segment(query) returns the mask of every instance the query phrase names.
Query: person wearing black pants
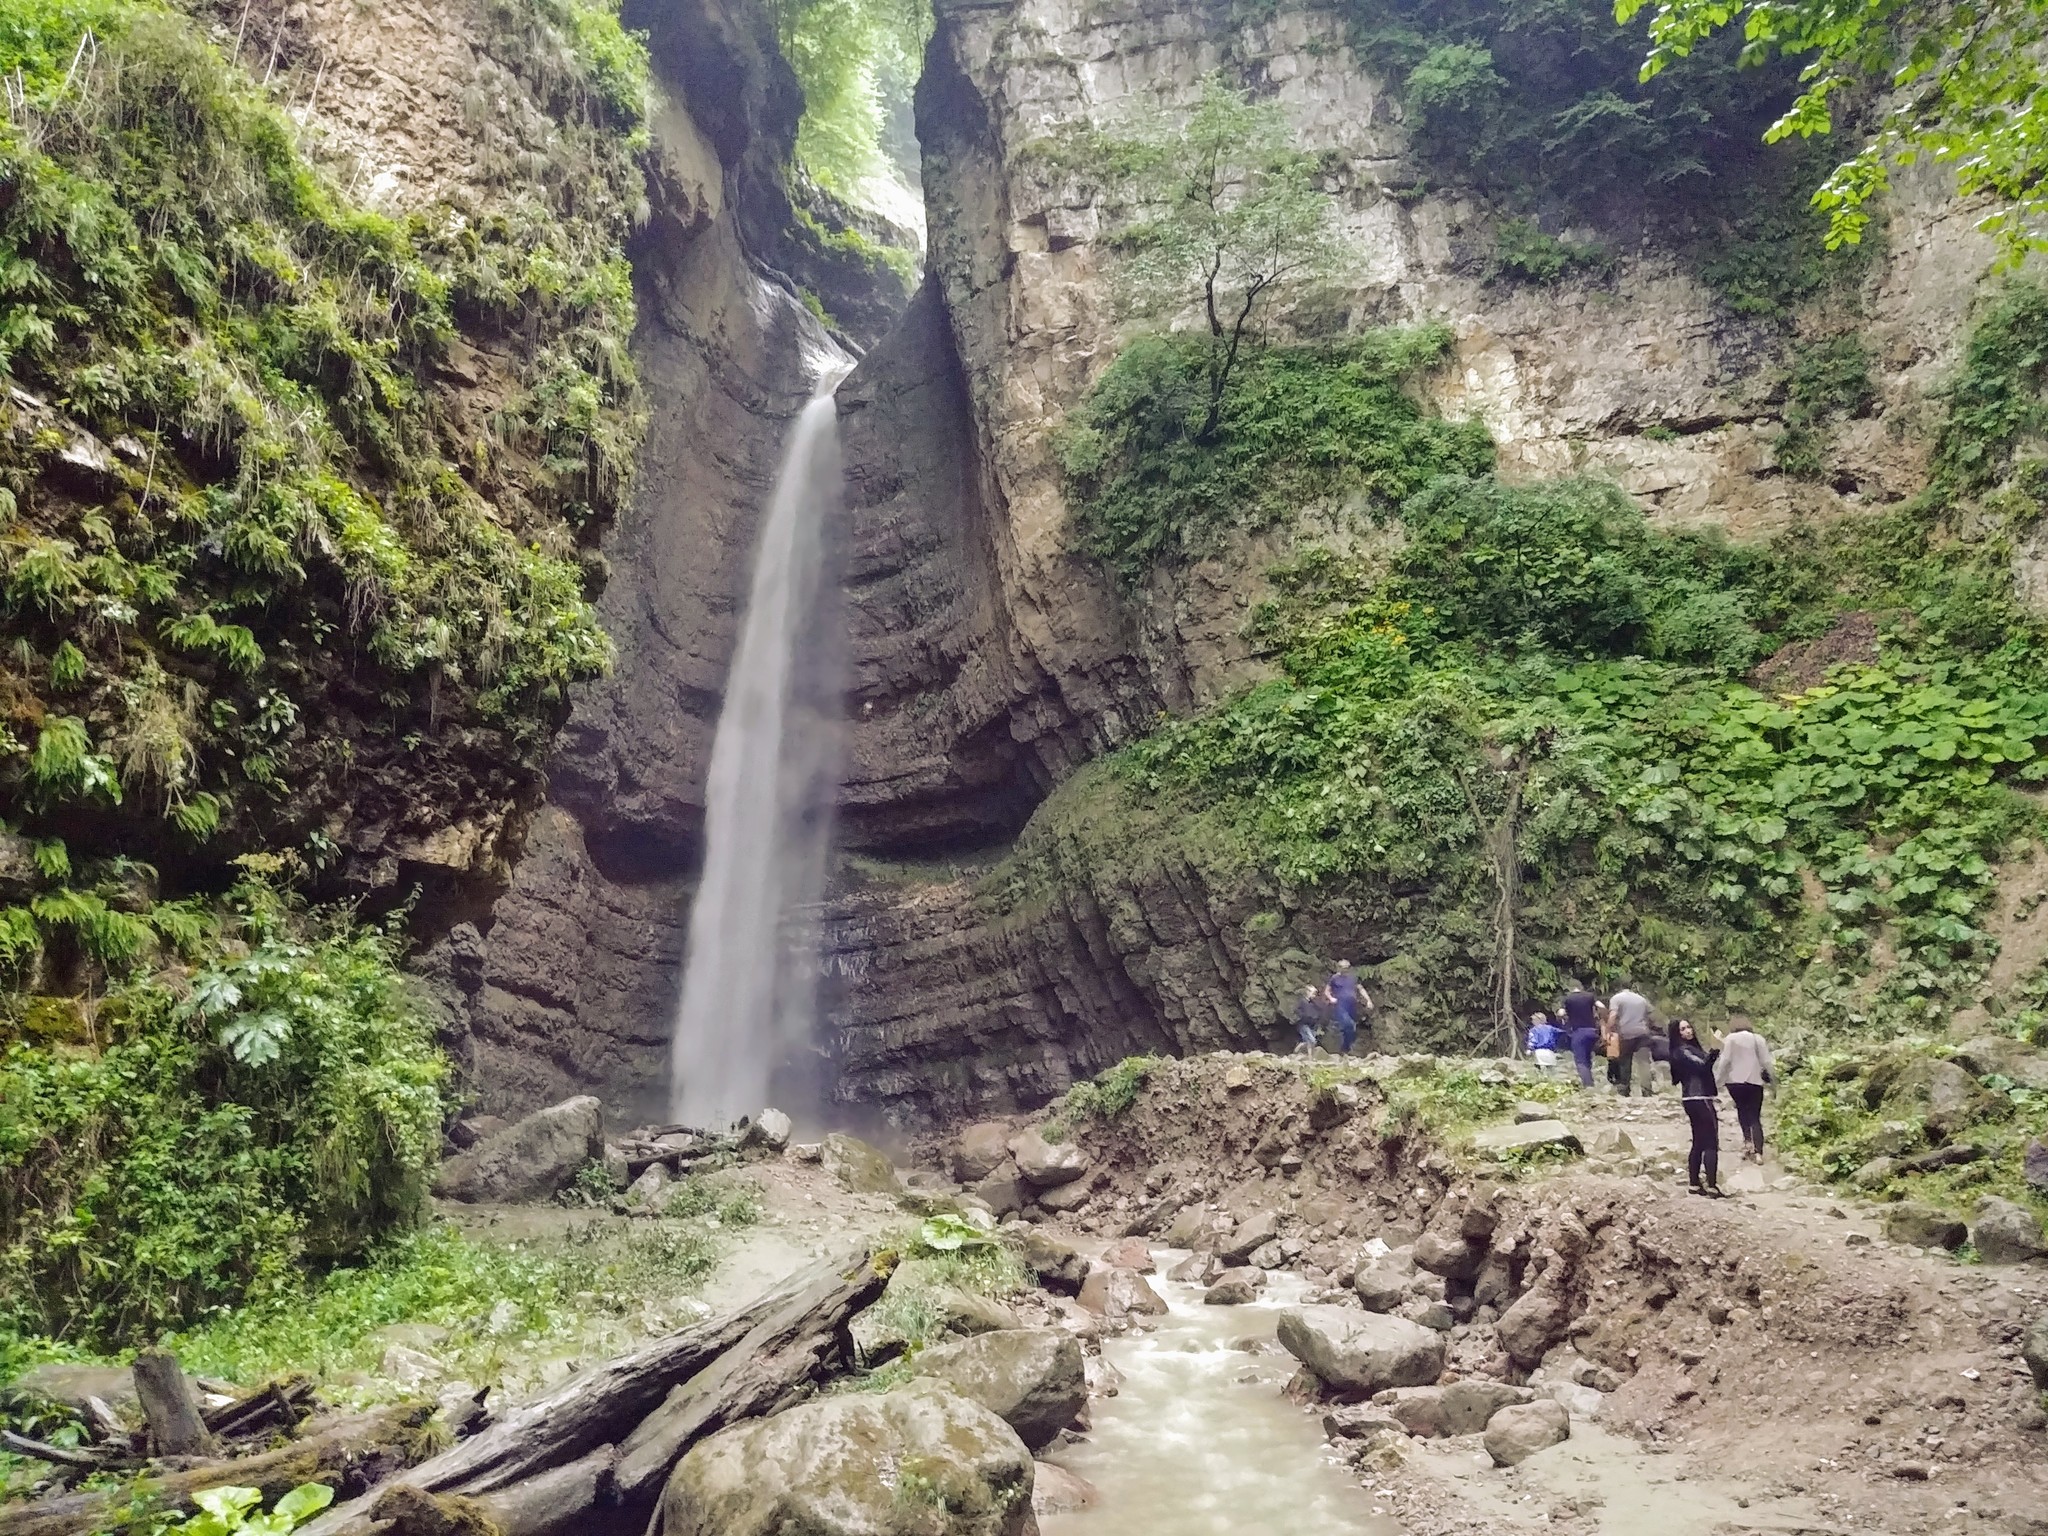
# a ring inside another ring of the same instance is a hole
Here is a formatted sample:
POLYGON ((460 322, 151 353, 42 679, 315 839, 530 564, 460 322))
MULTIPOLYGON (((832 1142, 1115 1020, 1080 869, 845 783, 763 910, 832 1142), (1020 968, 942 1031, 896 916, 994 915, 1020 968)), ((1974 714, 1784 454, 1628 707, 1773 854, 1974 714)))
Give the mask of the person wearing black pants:
POLYGON ((1718 1123, 1715 1066, 1720 1051, 1709 1051, 1701 1044, 1690 1021, 1679 1019, 1670 1026, 1670 1066, 1692 1134, 1688 1160, 1689 1191, 1716 1199, 1724 1196, 1718 1185, 1718 1123))
POLYGON ((1774 1068, 1769 1048, 1745 1015, 1732 1015, 1715 1068, 1715 1080, 1727 1090, 1734 1105, 1743 1139, 1745 1160, 1762 1162, 1764 1154, 1762 1106, 1766 1086, 1774 1081, 1774 1068))

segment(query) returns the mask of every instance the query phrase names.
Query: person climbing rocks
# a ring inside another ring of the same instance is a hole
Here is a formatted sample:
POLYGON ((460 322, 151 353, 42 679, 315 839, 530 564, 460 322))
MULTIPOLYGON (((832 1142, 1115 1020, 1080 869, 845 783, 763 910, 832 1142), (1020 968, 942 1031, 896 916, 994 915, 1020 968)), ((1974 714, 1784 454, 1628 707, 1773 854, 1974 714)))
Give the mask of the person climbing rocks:
POLYGON ((1319 1042, 1321 1022, 1321 992, 1312 983, 1304 986, 1295 1006, 1293 1020, 1297 1033, 1297 1044, 1294 1054, 1307 1054, 1315 1049, 1319 1042))
POLYGON ((1349 1055, 1356 1041, 1358 1014, 1361 1003, 1369 1014, 1375 1006, 1369 994, 1362 988, 1349 960, 1340 959, 1326 986, 1325 994, 1331 1006, 1333 1022, 1337 1025, 1340 1053, 1349 1055))
POLYGON ((1714 1071, 1716 1083, 1726 1088, 1734 1106, 1744 1145, 1744 1160, 1762 1163, 1764 1152, 1762 1105, 1766 1086, 1775 1082, 1771 1051, 1746 1015, 1732 1014, 1714 1071))
POLYGON ((1670 1067, 1691 1132, 1691 1143, 1688 1155, 1689 1192, 1713 1198, 1724 1197, 1718 1183, 1718 1129, 1716 1064, 1721 1052, 1705 1048, 1689 1020, 1679 1019, 1669 1027, 1670 1067))
POLYGON ((1590 1090, 1594 1085, 1592 1062, 1595 1050, 1600 1040, 1598 1001, 1582 981, 1574 979, 1572 990, 1560 1001, 1558 1010, 1572 1052, 1581 1087, 1590 1090))
POLYGON ((1526 1037, 1526 1046, 1539 1072, 1548 1074, 1556 1065, 1556 1049, 1561 1033, 1552 1022, 1548 1012, 1540 1009, 1531 1014, 1526 1037))
POLYGON ((1625 980, 1622 987, 1610 996, 1607 1004, 1610 1030, 1619 1042, 1615 1080, 1617 1096, 1628 1098, 1635 1072, 1640 1071, 1639 1097, 1654 1096, 1654 1057, 1651 1048, 1653 1009, 1650 1000, 1625 980))

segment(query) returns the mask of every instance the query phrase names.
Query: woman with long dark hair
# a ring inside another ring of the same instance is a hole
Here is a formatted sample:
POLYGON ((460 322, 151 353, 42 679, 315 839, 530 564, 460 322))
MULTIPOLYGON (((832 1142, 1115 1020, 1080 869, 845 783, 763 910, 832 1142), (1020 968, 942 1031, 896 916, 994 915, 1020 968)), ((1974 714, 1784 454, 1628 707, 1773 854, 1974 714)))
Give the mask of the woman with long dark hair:
POLYGON ((1706 1049, 1689 1020, 1678 1019, 1669 1028, 1670 1067, 1692 1135, 1688 1159, 1689 1192, 1719 1199, 1724 1193, 1718 1186, 1718 1132, 1717 1091, 1714 1068, 1720 1052, 1706 1049))

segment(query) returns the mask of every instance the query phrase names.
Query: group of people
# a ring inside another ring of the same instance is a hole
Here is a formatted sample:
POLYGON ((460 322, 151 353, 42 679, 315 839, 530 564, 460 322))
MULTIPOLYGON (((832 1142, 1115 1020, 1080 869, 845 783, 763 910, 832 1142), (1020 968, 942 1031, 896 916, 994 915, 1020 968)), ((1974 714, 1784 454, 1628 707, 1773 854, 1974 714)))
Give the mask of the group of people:
POLYGON ((1608 1080, 1618 1096, 1627 1097, 1634 1086, 1643 1098, 1655 1093, 1654 1072, 1658 1060, 1666 1064, 1689 1124, 1688 1184, 1692 1192, 1717 1199, 1724 1193, 1719 1187, 1718 1091, 1725 1087, 1735 1107, 1746 1161, 1764 1160, 1762 1105, 1766 1088, 1775 1081, 1770 1049, 1747 1016, 1732 1014, 1720 1043, 1711 1047, 1688 1018, 1672 1019, 1661 1038, 1655 1030, 1655 1010, 1649 999, 1626 983, 1602 1002, 1580 981, 1558 1003, 1555 1019, 1547 1009, 1531 1015, 1525 1043, 1540 1070, 1554 1069, 1561 1045, 1571 1053, 1581 1087, 1594 1087, 1593 1061, 1596 1054, 1606 1058, 1608 1080))
POLYGON ((1339 960, 1334 971, 1322 986, 1305 985, 1295 1006, 1294 1019, 1297 1035, 1296 1054, 1306 1054, 1319 1046, 1326 1008, 1330 1024, 1335 1028, 1339 1054, 1350 1054, 1357 1042, 1361 1006, 1368 1017, 1375 1009, 1375 1003, 1348 960, 1339 960))

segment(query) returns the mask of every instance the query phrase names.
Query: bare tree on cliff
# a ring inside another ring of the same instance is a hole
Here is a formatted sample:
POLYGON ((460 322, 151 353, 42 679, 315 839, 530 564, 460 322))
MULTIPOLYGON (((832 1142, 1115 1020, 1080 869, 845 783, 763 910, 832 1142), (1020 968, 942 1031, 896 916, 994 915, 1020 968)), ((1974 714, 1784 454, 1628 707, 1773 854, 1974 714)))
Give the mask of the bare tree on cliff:
POLYGON ((1197 440, 1212 440, 1220 427, 1230 382, 1273 294, 1284 285, 1329 275, 1340 258, 1319 158, 1293 147, 1293 129, 1276 105, 1255 101, 1211 75, 1191 111, 1151 114, 1119 131, 1099 131, 1086 139, 1084 170, 1100 178, 1108 194, 1131 218, 1107 242, 1124 257, 1115 276, 1114 295, 1125 314, 1171 317, 1198 305, 1211 339, 1205 363, 1206 402, 1197 440))

